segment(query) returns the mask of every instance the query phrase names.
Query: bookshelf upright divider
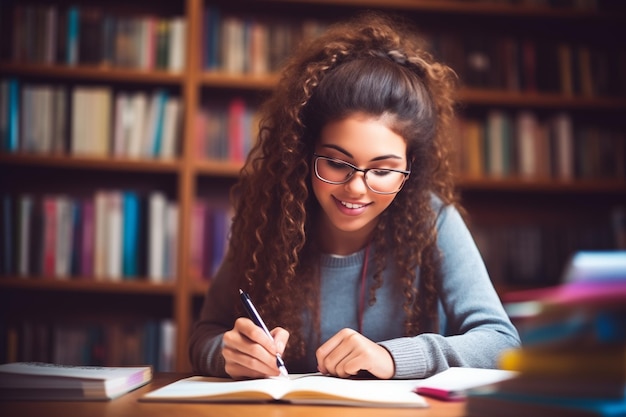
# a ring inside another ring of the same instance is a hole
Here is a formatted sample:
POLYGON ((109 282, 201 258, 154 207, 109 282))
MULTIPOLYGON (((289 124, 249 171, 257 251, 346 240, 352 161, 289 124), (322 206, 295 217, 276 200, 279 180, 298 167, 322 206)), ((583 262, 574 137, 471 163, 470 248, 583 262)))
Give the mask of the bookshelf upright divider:
POLYGON ((194 122, 199 98, 198 94, 200 75, 200 69, 198 59, 200 48, 199 44, 201 27, 201 22, 199 18, 202 14, 202 0, 187 0, 185 9, 188 20, 186 75, 184 85, 185 108, 189 109, 185 112, 184 135, 184 142, 182 150, 183 167, 179 180, 179 196, 181 203, 180 221, 182 233, 179 243, 179 254, 178 259, 182 260, 178 265, 178 281, 175 305, 175 320, 178 326, 178 335, 176 343, 176 365, 177 369, 185 369, 189 367, 187 355, 186 356, 188 335, 191 328, 193 315, 190 294, 189 269, 189 250, 192 206, 196 193, 196 157, 193 146, 194 128, 194 122))

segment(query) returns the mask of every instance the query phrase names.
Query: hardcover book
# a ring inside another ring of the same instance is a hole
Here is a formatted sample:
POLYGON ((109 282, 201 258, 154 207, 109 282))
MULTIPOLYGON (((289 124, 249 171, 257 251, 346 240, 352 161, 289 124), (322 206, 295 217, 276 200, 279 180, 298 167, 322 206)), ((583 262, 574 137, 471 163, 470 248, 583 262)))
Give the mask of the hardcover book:
POLYGON ((129 367, 68 366, 47 363, 35 362, 17 362, 0 365, 0 400, 106 400, 116 398, 148 383, 152 378, 152 370, 151 366, 129 367))

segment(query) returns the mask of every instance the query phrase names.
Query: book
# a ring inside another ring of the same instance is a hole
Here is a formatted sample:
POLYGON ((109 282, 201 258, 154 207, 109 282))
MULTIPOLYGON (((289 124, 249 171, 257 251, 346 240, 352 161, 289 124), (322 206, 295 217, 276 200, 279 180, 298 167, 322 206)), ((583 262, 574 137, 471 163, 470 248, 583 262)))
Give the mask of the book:
POLYGON ((68 366, 39 362, 14 362, 0 365, 0 399, 21 400, 104 400, 116 398, 148 383, 152 378, 152 366, 128 367, 68 366))
POLYGON ((626 398, 626 381, 616 381, 596 379, 592 381, 586 378, 566 378, 543 375, 528 375, 520 374, 516 377, 498 382, 496 386, 499 392, 522 393, 531 395, 555 397, 576 398, 615 399, 626 398))
POLYGON ((164 260, 166 247, 165 242, 165 227, 167 206, 168 204, 165 194, 159 191, 152 191, 149 196, 149 204, 148 220, 149 224, 148 237, 148 277, 151 282, 159 283, 164 281, 164 268, 165 262, 164 260))
POLYGON ((468 368, 459 367, 451 367, 451 368, 420 381, 415 389, 415 392, 422 395, 449 401, 465 400, 469 391, 476 388, 497 383, 515 378, 518 374, 517 372, 498 369, 468 368))
POLYGON ((557 349, 551 350, 518 348, 504 352, 500 358, 500 367, 506 370, 517 371, 529 375, 538 375, 571 378, 584 378, 589 381, 597 380, 606 381, 626 381, 626 346, 609 347, 603 347, 580 349, 557 349))
POLYGON ((337 405, 371 407, 410 408, 424 408, 429 406, 424 398, 413 391, 417 380, 382 380, 344 379, 316 374, 293 374, 288 378, 274 378, 234 381, 229 379, 194 376, 180 380, 142 396, 139 401, 184 402, 232 402, 253 403, 277 401, 295 404, 324 405, 337 405))
POLYGON ((495 416, 520 417, 532 416, 537 417, 550 417, 554 416, 565 417, 593 417, 597 416, 610 417, 624 416, 626 412, 626 398, 613 399, 597 398, 574 398, 544 395, 532 395, 524 393, 514 392, 487 391, 472 393, 468 399, 466 409, 466 416, 478 416, 484 417, 495 416))

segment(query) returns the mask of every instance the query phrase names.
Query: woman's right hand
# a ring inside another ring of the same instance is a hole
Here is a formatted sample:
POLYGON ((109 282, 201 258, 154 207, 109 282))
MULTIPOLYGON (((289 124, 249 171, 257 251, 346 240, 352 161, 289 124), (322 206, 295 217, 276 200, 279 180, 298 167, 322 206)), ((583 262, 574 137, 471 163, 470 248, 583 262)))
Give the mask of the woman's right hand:
POLYGON ((250 319, 242 317, 237 319, 232 330, 225 332, 223 336, 222 352, 225 362, 225 370, 233 379, 256 378, 262 378, 281 375, 275 359, 277 353, 282 355, 290 334, 285 329, 278 327, 270 331, 274 340, 270 339, 261 328, 255 325, 250 319))

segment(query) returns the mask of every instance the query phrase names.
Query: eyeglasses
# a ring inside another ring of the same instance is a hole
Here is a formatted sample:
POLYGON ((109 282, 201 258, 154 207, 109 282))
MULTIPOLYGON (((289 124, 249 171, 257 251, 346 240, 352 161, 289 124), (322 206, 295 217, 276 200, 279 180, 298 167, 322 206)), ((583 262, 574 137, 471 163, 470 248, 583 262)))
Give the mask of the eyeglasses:
POLYGON ((379 194, 394 194, 400 191, 408 176, 410 171, 382 168, 373 168, 361 169, 347 162, 341 160, 320 155, 314 153, 314 168, 317 178, 327 183, 337 185, 347 183, 354 175, 357 171, 363 173, 364 181, 367 187, 372 191, 379 194))

